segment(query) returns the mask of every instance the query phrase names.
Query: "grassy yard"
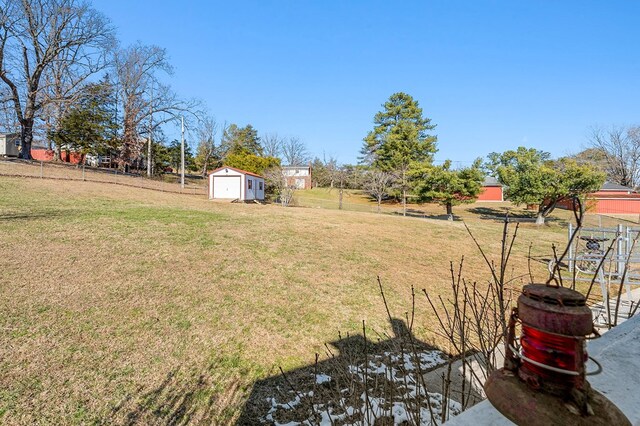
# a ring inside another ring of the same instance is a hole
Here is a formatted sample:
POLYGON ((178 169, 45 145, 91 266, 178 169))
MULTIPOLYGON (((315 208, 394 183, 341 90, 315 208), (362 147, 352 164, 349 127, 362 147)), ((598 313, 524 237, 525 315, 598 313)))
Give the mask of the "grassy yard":
MULTIPOLYGON (((379 333, 388 329, 385 311, 378 294, 376 276, 381 275, 393 313, 401 318, 410 307, 410 286, 446 296, 448 292, 449 262, 465 257, 465 276, 483 283, 490 275, 461 222, 347 211, 209 202, 202 197, 174 194, 89 182, 72 182, 0 177, 0 424, 54 423, 59 424, 156 424, 188 422, 234 423, 254 381, 277 374, 278 365, 287 370, 313 363, 315 352, 324 353, 323 344, 336 339, 338 332, 356 334, 361 332, 361 320, 379 333)), ((513 257, 513 277, 527 272, 526 256, 531 242, 535 277, 543 279, 552 244, 564 242, 566 211, 542 229, 523 223, 513 257)), ((508 207, 499 203, 455 208, 458 216, 466 221, 491 258, 498 260, 502 224, 491 217, 508 207)), ((433 332, 435 322, 424 299, 417 299, 417 337, 446 349, 433 332)), ((438 216, 441 207, 421 207, 438 216)))

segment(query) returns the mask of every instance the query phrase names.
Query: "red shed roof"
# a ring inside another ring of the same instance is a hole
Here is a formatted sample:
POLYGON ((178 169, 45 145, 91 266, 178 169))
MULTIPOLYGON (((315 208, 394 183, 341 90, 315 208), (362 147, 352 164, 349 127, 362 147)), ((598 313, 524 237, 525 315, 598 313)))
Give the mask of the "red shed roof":
POLYGON ((210 172, 209 175, 210 175, 214 173, 223 169, 230 169, 243 174, 250 175, 256 177, 263 178, 264 180, 264 177, 255 173, 233 167, 227 166, 223 166, 221 167, 216 169, 210 172))

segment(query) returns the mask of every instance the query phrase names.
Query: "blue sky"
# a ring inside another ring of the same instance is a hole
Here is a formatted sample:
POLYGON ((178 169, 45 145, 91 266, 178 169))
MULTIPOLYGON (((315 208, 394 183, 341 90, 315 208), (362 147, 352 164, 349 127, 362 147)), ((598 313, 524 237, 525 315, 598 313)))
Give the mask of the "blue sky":
POLYGON ((355 163, 364 137, 372 127, 372 118, 392 92, 403 91, 412 95, 437 126, 438 144, 437 162, 448 159, 466 164, 493 151, 502 151, 522 145, 547 150, 555 157, 579 151, 586 143, 590 126, 640 124, 640 24, 640 2, 630 1, 314 1, 227 1, 97 0, 92 3, 112 20, 124 45, 137 41, 166 47, 176 71, 170 82, 181 96, 201 98, 218 120, 253 125, 261 133, 271 132, 301 137, 314 155, 334 155, 343 163, 355 163))

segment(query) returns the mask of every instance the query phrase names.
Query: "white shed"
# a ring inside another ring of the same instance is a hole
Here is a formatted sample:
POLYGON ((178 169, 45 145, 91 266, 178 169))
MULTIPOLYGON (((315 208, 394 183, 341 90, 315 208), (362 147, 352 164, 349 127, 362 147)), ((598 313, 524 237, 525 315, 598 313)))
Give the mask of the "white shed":
POLYGON ((20 137, 18 134, 0 134, 0 156, 9 157, 16 157, 19 155, 20 137))
POLYGON ((265 188, 266 190, 264 177, 251 172, 227 166, 224 166, 213 171, 209 175, 209 199, 225 199, 246 201, 257 200, 264 200, 265 188))

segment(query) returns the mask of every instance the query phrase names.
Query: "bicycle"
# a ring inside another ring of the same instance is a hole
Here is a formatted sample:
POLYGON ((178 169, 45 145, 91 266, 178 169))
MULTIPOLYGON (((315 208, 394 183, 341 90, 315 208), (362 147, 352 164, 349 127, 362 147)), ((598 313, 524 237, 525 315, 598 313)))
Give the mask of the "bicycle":
MULTIPOLYGON (((578 238, 586 243, 582 252, 577 251, 574 260, 573 258, 574 266, 578 272, 586 274, 595 274, 601 261, 605 254, 605 252, 600 244, 610 239, 605 237, 581 236, 578 238)), ((555 273, 556 259, 551 259, 548 264, 548 269, 551 274, 555 273)), ((564 262, 559 265, 563 269, 568 269, 568 265, 564 262)))

